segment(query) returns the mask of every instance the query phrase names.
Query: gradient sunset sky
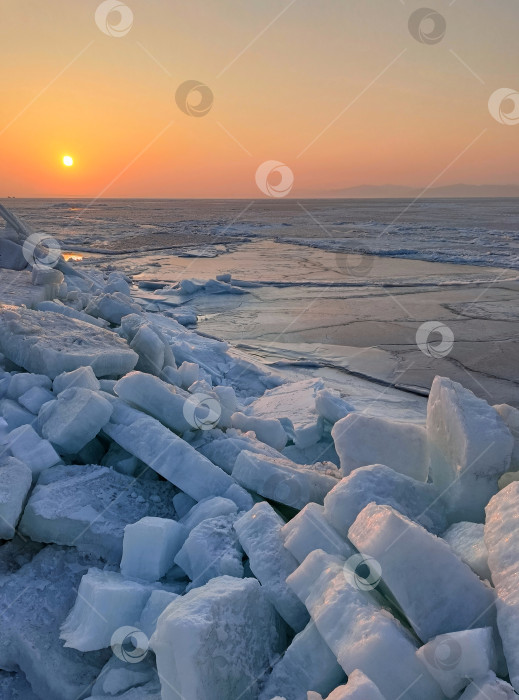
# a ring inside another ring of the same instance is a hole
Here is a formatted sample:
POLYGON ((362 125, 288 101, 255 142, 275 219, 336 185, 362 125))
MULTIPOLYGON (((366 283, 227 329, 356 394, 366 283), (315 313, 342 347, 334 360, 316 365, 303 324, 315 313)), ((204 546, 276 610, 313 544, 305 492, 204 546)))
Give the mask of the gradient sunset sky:
MULTIPOLYGON (((97 0, 2 0, 0 34, 2 97, 0 103, 0 196, 35 197, 257 197, 255 174, 258 164, 271 159, 286 163, 294 172, 294 197, 358 185, 400 184, 421 187, 454 183, 519 184, 519 127, 497 123, 488 110, 488 98, 499 88, 519 89, 518 0, 433 0, 427 5, 444 16, 447 26, 444 38, 435 44, 419 43, 408 30, 409 16, 424 3, 407 0, 127 0, 134 21, 125 36, 108 36, 96 25, 97 0), (177 87, 189 79, 208 85, 215 100, 205 117, 192 117, 180 110, 175 100, 177 87), (75 160, 69 169, 61 161, 66 154, 75 160)), ((120 15, 111 13, 107 27, 118 23, 120 15)))

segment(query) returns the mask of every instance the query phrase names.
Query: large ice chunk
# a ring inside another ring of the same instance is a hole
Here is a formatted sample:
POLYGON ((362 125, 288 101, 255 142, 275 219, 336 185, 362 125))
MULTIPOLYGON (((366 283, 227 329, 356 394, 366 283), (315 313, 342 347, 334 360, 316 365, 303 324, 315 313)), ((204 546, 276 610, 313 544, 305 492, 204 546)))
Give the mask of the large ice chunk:
POLYGON ((281 530, 284 522, 268 503, 262 502, 257 504, 249 511, 239 518, 234 525, 241 545, 249 557, 251 570, 261 583, 266 592, 267 596, 281 616, 296 632, 301 631, 308 622, 308 615, 304 607, 289 588, 286 583, 286 578, 298 567, 298 561, 284 548, 281 530))
POLYGON ((259 683, 285 645, 284 630, 262 587, 254 578, 242 579, 224 576, 212 580, 204 586, 193 590, 170 604, 158 620, 156 631, 151 640, 162 685, 162 700, 178 700, 182 697, 192 700, 218 700, 236 698, 243 700, 254 700, 258 697, 259 683))
POLYGON ((204 520, 224 515, 229 515, 237 513, 238 508, 235 502, 227 498, 216 496, 216 497, 204 499, 192 507, 181 519, 182 523, 189 532, 204 520))
POLYGON ((7 425, 8 430, 11 431, 23 425, 37 425, 37 417, 21 406, 18 402, 8 399, 0 399, 0 412, 3 419, 7 425))
POLYGON ((105 328, 109 326, 109 323, 103 319, 99 319, 76 309, 70 306, 67 306, 55 298, 54 300, 50 300, 42 301, 35 305, 35 308, 40 311, 58 313, 65 316, 79 320, 98 327, 105 328))
POLYGON ((122 554, 124 527, 146 516, 173 517, 174 509, 171 501, 174 491, 171 485, 157 481, 131 478, 104 467, 88 465, 84 466, 54 466, 42 475, 28 502, 20 523, 20 531, 35 541, 48 542, 73 546, 85 551, 95 552, 118 564, 122 554))
POLYGON ((38 415, 38 424, 42 435, 60 449, 63 453, 76 454, 97 435, 110 418, 113 409, 111 403, 98 393, 85 388, 75 388, 71 387, 60 393, 55 401, 49 402, 43 406, 38 415))
POLYGON ((310 379, 302 381, 287 383, 273 389, 267 390, 264 395, 249 405, 244 412, 248 415, 264 419, 279 419, 288 437, 293 440, 297 447, 306 448, 317 442, 321 437, 323 430, 323 419, 317 412, 315 406, 317 392, 323 388, 323 382, 319 379, 310 379))
POLYGON ((131 298, 119 292, 103 294, 91 299, 85 310, 89 314, 95 317, 104 319, 110 323, 117 325, 120 324, 123 317, 140 311, 139 305, 132 302, 131 298))
POLYGON ((177 374, 174 355, 170 344, 156 324, 148 320, 144 316, 137 314, 131 314, 122 318, 121 323, 120 333, 129 343, 131 348, 140 356, 136 368, 140 371, 158 375, 164 373, 177 374))
POLYGON ((377 464, 385 464, 398 472, 422 482, 427 481, 428 467, 426 432, 422 426, 356 413, 350 413, 335 424, 332 430, 332 435, 338 455, 339 454, 342 474, 346 476, 359 467, 377 464))
POLYGON ((119 573, 92 568, 81 579, 75 604, 61 627, 60 638, 65 641, 65 646, 85 652, 99 650, 110 647, 113 634, 120 628, 133 625, 139 620, 151 592, 149 587, 133 581, 127 580, 119 573))
POLYGON ((437 681, 447 698, 453 698, 469 684, 471 679, 477 679, 496 669, 496 652, 493 640, 493 628, 485 627, 451 633, 437 636, 419 649, 417 655, 429 672, 437 681))
POLYGON ((69 388, 84 388, 93 391, 100 391, 100 384, 93 371, 91 366, 86 366, 84 367, 80 367, 71 372, 66 372, 59 375, 53 380, 53 390, 55 394, 58 394, 69 388))
POLYGON ((29 390, 37 387, 49 390, 51 388, 52 384, 51 380, 44 374, 19 373, 11 376, 7 391, 7 397, 12 399, 17 400, 29 390))
POLYGON ((57 464, 61 459, 51 444, 46 440, 42 439, 30 425, 22 425, 8 434, 7 443, 12 454, 18 459, 22 461, 31 469, 34 479, 36 479, 42 471, 57 464))
POLYGON ((175 558, 175 563, 187 573, 192 582, 191 588, 201 586, 206 583, 212 578, 224 575, 234 576, 240 579, 243 575, 243 552, 233 526, 237 516, 233 514, 216 517, 204 520, 192 529, 181 549, 175 558))
POLYGON ((328 553, 348 558, 355 553, 354 548, 344 539, 338 533, 329 523, 325 517, 323 507, 315 503, 309 503, 291 520, 283 526, 282 531, 285 546, 293 555, 299 563, 303 562, 307 555, 316 549, 320 549, 328 553))
POLYGON ((375 559, 381 569, 383 581, 388 587, 419 638, 425 642, 438 635, 478 627, 495 625, 494 592, 482 582, 476 574, 457 557, 446 542, 428 532, 421 526, 409 520, 389 506, 382 506, 371 503, 362 511, 349 531, 349 538, 360 552, 375 559), (459 597, 459 592, 463 590, 463 603, 459 597))
POLYGON ((310 621, 303 631, 297 634, 283 656, 276 664, 266 683, 259 700, 269 700, 276 695, 283 697, 287 700, 298 700, 305 699, 308 690, 315 691, 326 695, 346 678, 344 672, 337 662, 334 655, 319 633, 314 623, 310 621))
POLYGON ((176 593, 166 590, 157 589, 152 591, 150 596, 143 610, 137 626, 149 639, 154 633, 158 619, 167 606, 179 597, 176 593))
POLYGON ((21 405, 33 414, 37 414, 44 403, 55 399, 55 396, 48 390, 41 387, 33 387, 21 396, 18 400, 21 405))
POLYGON ((118 335, 105 329, 94 327, 90 324, 55 313, 35 311, 25 308, 5 307, 0 310, 0 351, 13 362, 31 372, 42 373, 53 379, 58 375, 87 365, 91 366, 97 377, 124 375, 133 369, 137 361, 138 357, 118 335))
POLYGON ((186 442, 165 427, 158 421, 120 402, 116 402, 110 422, 104 427, 104 431, 123 448, 140 459, 158 473, 197 501, 209 496, 223 495, 234 482, 232 478, 202 455, 186 442))
POLYGON ((430 484, 424 484, 399 473, 384 465, 373 465, 355 470, 351 475, 341 480, 327 496, 324 501, 324 514, 328 521, 343 537, 347 538, 349 529, 362 509, 371 502, 391 506, 411 519, 415 520, 435 534, 439 534, 447 528, 447 522, 437 489, 430 484))
POLYGON ((330 389, 321 389, 316 394, 316 399, 315 403, 317 412, 326 420, 332 424, 334 424, 351 412, 355 410, 352 405, 342 398, 338 391, 330 389))
POLYGON ((0 642, 0 668, 11 671, 22 670, 33 688, 37 689, 39 697, 55 700, 69 700, 82 697, 87 694, 107 659, 107 653, 103 651, 85 655, 75 650, 64 648, 59 638, 59 628, 74 601, 79 581, 88 568, 99 564, 99 560, 68 548, 62 548, 51 545, 45 548, 15 572, 3 577, 0 586, 0 607, 2 611, 0 642))
POLYGON ((32 471, 26 464, 12 457, 8 457, 0 459, 0 540, 7 540, 14 537, 16 526, 22 511, 24 502, 32 482, 32 471))
POLYGON ((287 442, 287 435, 280 421, 275 418, 260 417, 247 415, 242 412, 234 412, 231 417, 231 426, 244 432, 253 431, 258 440, 279 451, 283 449, 287 442))
POLYGON ((237 430, 231 429, 224 434, 220 431, 216 430, 208 435, 211 439, 199 447, 199 451, 229 474, 231 474, 238 456, 243 450, 278 458, 280 455, 279 451, 252 436, 252 433, 243 434, 237 430))
POLYGON ((180 433, 190 430, 194 427, 186 418, 185 405, 189 395, 154 376, 140 372, 134 371, 118 381, 114 388, 115 393, 122 399, 139 409, 154 417, 170 429, 180 433))
POLYGON ((497 621, 512 685, 519 692, 519 588, 517 584, 519 576, 519 482, 513 482, 493 497, 487 507, 484 537, 488 552, 488 563, 497 595, 497 621))
POLYGON ((240 484, 264 497, 290 506, 298 510, 304 507, 310 501, 322 504, 325 496, 338 482, 336 475, 337 471, 334 465, 324 463, 308 466, 299 465, 284 457, 280 456, 276 458, 255 453, 244 450, 237 457, 232 475, 240 484))
POLYGON ((127 525, 124 530, 123 549, 123 554, 121 562, 121 571, 123 576, 151 581, 159 581, 173 565, 174 559, 184 542, 187 534, 185 527, 174 520, 147 516, 134 523, 127 525))
POLYGON ((430 454, 430 471, 433 482, 444 492, 451 522, 467 521, 483 523, 485 506, 498 489, 498 477, 509 469, 514 440, 508 428, 495 409, 456 382, 442 377, 436 377, 432 383, 427 412, 427 432, 430 454))
POLYGON ((347 567, 344 559, 315 550, 288 579, 288 583, 307 607, 319 632, 337 658, 338 662, 348 675, 359 669, 375 683, 386 700, 443 700, 443 695, 437 684, 415 656, 417 645, 414 638, 382 605, 382 598, 375 593, 367 580, 358 580, 351 569, 347 567))
POLYGON ((491 581, 491 576, 488 564, 488 552, 484 540, 484 525, 479 523, 461 522, 452 525, 442 536, 445 540, 459 557, 463 561, 481 578, 487 580, 491 581))

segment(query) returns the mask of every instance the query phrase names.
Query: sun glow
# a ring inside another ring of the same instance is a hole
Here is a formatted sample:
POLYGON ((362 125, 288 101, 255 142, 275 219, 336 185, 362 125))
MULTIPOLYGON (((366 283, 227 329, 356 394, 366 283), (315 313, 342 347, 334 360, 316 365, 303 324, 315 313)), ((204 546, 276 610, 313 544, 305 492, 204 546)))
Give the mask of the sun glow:
POLYGON ((63 157, 63 164, 68 167, 72 166, 74 162, 72 157, 67 155, 63 157))

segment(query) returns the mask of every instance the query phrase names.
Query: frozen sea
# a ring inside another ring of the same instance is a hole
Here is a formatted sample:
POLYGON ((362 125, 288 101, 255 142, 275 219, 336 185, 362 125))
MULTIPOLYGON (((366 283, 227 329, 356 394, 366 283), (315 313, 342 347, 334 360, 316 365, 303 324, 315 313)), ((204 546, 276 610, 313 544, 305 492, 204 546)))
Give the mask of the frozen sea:
POLYGON ((5 202, 36 228, 76 247, 105 249, 111 251, 130 251, 199 242, 204 244, 265 238, 294 243, 300 242, 324 249, 384 256, 519 269, 519 199, 472 198, 468 199, 421 199, 417 201, 401 199, 284 200, 185 200, 103 199, 92 201, 85 199, 49 200, 13 199, 5 202))
POLYGON ((185 306, 198 313, 198 330, 231 343, 236 349, 284 371, 323 376, 343 389, 355 377, 377 384, 380 390, 389 385, 425 395, 436 373, 452 377, 489 402, 519 404, 517 361, 519 351, 519 199, 329 200, 83 200, 32 200, 12 199, 5 202, 36 231, 57 238, 66 252, 83 256, 80 266, 112 266, 130 273, 140 286, 139 295, 165 310, 185 306), (167 294, 154 287, 167 286, 187 278, 208 279, 230 272, 235 280, 250 286, 245 295, 167 294), (451 351, 439 357, 426 355, 416 346, 418 328, 429 321, 446 325, 455 339, 451 351))

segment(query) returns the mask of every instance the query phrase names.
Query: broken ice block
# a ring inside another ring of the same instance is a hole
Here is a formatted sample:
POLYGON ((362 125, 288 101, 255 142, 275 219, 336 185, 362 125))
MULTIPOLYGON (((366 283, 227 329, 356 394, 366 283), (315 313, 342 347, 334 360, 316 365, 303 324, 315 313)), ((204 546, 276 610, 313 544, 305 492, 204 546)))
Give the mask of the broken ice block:
POLYGON ((31 470, 35 481, 43 470, 55 465, 60 461, 60 457, 49 442, 41 438, 30 425, 23 425, 10 432, 7 437, 7 443, 13 456, 25 463, 31 470))
POLYGON ((158 473, 197 501, 209 496, 223 495, 234 482, 232 478, 202 455, 186 442, 169 430, 156 420, 120 402, 116 402, 110 422, 104 427, 104 431, 123 448, 140 459, 158 473))
POLYGON ((488 553, 488 563, 497 595, 497 621, 511 682, 515 689, 519 692, 519 588, 517 584, 519 577, 519 482, 515 481, 505 488, 492 498, 486 509, 486 519, 484 535, 488 553))
POLYGON ((484 540, 484 525, 479 523, 461 522, 452 525, 441 537, 448 543, 459 558, 463 561, 482 579, 490 581, 491 577, 490 571, 488 565, 488 552, 484 540))
POLYGON ((103 294, 91 299, 85 310, 89 314, 95 317, 102 318, 112 324, 116 325, 120 324, 123 317, 140 311, 140 306, 132 302, 132 298, 118 292, 103 294))
MULTIPOLYGON (((48 545, 16 571, 2 578, 0 589, 0 606, 2 613, 0 644, 0 668, 12 671, 21 669, 33 688, 37 689, 40 699, 69 700, 82 697, 95 681, 108 657, 106 651, 83 654, 73 649, 64 648, 59 638, 59 628, 74 602, 79 581, 89 567, 100 565, 99 559, 83 554, 72 548, 64 548, 48 545)), ((5 699, 14 700, 10 695, 5 699)))
POLYGON ((316 549, 320 549, 328 553, 348 558, 355 553, 354 548, 344 539, 338 533, 329 523, 324 515, 324 507, 315 503, 309 503, 291 520, 282 527, 285 548, 292 553, 299 563, 303 562, 307 555, 316 549))
POLYGON ((12 399, 17 400, 28 391, 36 387, 42 388, 47 390, 51 390, 52 383, 50 379, 44 374, 19 373, 11 376, 7 391, 7 397, 12 399))
POLYGON ((392 508, 371 503, 359 515, 349 531, 349 538, 363 555, 373 557, 381 568, 383 581, 388 587, 419 638, 425 642, 438 635, 478 627, 495 625, 495 596, 493 590, 486 586, 472 570, 457 557, 446 542, 428 532, 421 526, 406 518, 392 508), (464 594, 460 600, 460 590, 464 594))
POLYGON ((61 373, 71 371, 82 366, 91 365, 97 377, 110 376, 121 376, 132 370, 137 361, 138 357, 119 336, 112 332, 63 315, 51 312, 41 312, 19 307, 3 307, 0 311, 0 351, 13 362, 31 372, 45 374, 52 379, 61 373))
POLYGON ((312 465, 305 466, 299 465, 282 456, 275 458, 243 450, 237 457, 232 475, 242 486, 259 494, 264 497, 300 510, 310 501, 322 504, 325 496, 338 482, 334 465, 312 465))
POLYGON ((60 639, 65 640, 65 646, 85 652, 103 649, 110 646, 113 634, 121 627, 134 625, 139 619, 151 592, 149 587, 124 578, 120 573, 92 568, 81 579, 75 604, 61 627, 60 639))
POLYGON ((174 600, 178 599, 178 594, 165 590, 153 590, 143 610, 139 620, 136 626, 150 639, 155 630, 158 619, 162 613, 174 600))
POLYGON ((146 324, 142 324, 133 338, 130 343, 130 348, 136 352, 139 356, 139 360, 136 367, 137 370, 157 375, 161 372, 164 366, 165 354, 165 347, 163 341, 154 331, 150 325, 146 324))
POLYGON ((159 581, 173 565, 175 557, 184 543, 187 533, 183 525, 174 520, 147 516, 134 523, 127 525, 124 530, 123 549, 121 564, 121 572, 125 577, 141 579, 148 581, 159 581))
POLYGON ((88 389, 71 387, 60 393, 56 401, 49 402, 43 406, 38 415, 38 424, 42 435, 66 454, 76 454, 97 435, 110 418, 113 409, 111 403, 99 394, 88 389))
POLYGON ((249 511, 239 518, 234 525, 241 545, 249 557, 251 570, 261 583, 269 599, 284 620, 297 632, 302 630, 308 621, 308 615, 304 607, 297 599, 286 583, 286 578, 298 567, 298 562, 284 546, 281 531, 284 522, 268 503, 262 502, 257 504, 249 511))
POLYGON ((333 425, 355 409, 341 397, 338 391, 330 389, 321 389, 316 394, 316 410, 323 418, 333 425))
POLYGON ((429 672, 438 683, 447 698, 453 698, 469 684, 471 679, 477 679, 496 669, 496 652, 493 640, 493 630, 489 627, 466 630, 440 635, 431 640, 417 651, 417 655, 429 672))
POLYGON ((371 502, 391 506, 411 519, 416 521, 435 534, 443 532, 448 525, 438 490, 430 484, 425 484, 403 475, 384 465, 373 465, 354 470, 351 475, 341 480, 326 496, 324 502, 324 515, 330 523, 344 538, 348 538, 348 531, 362 509, 371 502))
POLYGON ((225 575, 233 576, 239 578, 243 577, 243 552, 233 526, 236 519, 236 514, 230 514, 204 520, 193 528, 175 558, 174 562, 185 571, 191 580, 191 588, 202 586, 214 577, 225 575))
POLYGON ((0 540, 7 540, 13 538, 15 533, 15 528, 22 511, 25 500, 32 483, 32 471, 27 465, 13 457, 9 457, 0 459, 0 540))
POLYGON ((53 390, 55 394, 59 394, 69 388, 84 388, 93 391, 100 391, 100 384, 93 371, 91 366, 84 366, 86 367, 81 367, 71 372, 66 372, 59 375, 53 380, 53 390))
POLYGON ((187 420, 184 413, 184 409, 188 396, 171 385, 152 375, 135 371, 127 375, 117 382, 114 388, 115 394, 130 404, 154 417, 167 427, 179 433, 185 432, 193 427, 187 420))
POLYGON ((232 414, 231 419, 231 426, 244 432, 253 431, 258 440, 279 451, 286 445, 287 439, 287 435, 280 421, 274 418, 250 416, 242 412, 237 412, 232 414))
POLYGON ((335 424, 332 430, 332 435, 340 461, 342 474, 346 476, 359 467, 377 464, 385 464, 398 472, 422 482, 426 482, 429 470, 425 428, 411 423, 406 423, 358 413, 350 413, 335 424))
POLYGON ((262 396, 247 407, 245 411, 247 415, 262 419, 276 419, 280 421, 288 437, 293 440, 296 446, 303 449, 312 445, 319 441, 323 432, 323 419, 315 409, 317 392, 323 388, 323 382, 319 379, 309 379, 301 381, 286 383, 278 387, 266 391, 262 396))
POLYGON ((201 453, 225 471, 226 473, 231 474, 238 456, 243 450, 277 458, 281 456, 278 450, 255 438, 250 433, 244 434, 235 429, 231 429, 224 434, 217 431, 211 432, 211 437, 216 433, 216 437, 203 445, 198 449, 201 453))
POLYGON ((49 390, 42 387, 33 387, 21 396, 18 400, 21 405, 36 416, 44 403, 54 400, 55 396, 49 390))
POLYGON ((311 690, 326 695, 346 679, 344 672, 337 662, 334 655, 319 633, 314 623, 310 621, 304 629, 296 635, 284 655, 276 664, 266 683, 259 700, 270 700, 275 694, 288 700, 299 700, 306 697, 306 691, 311 690))
POLYGON ((130 478, 105 467, 72 465, 53 467, 43 473, 27 504, 19 526, 21 532, 35 541, 56 543, 76 547, 82 550, 96 553, 119 565, 122 554, 124 527, 147 515, 162 517, 173 517, 174 511, 171 501, 174 491, 171 485, 163 482, 130 478))
POLYGON ((7 425, 9 431, 12 431, 23 425, 37 425, 37 419, 35 415, 21 406, 18 402, 8 399, 2 399, 0 402, 0 412, 7 425))
POLYGON ((393 616, 390 611, 382 607, 383 601, 366 579, 359 582, 347 567, 344 559, 315 550, 287 580, 288 584, 305 604, 319 632, 330 648, 347 675, 359 669, 374 682, 386 700, 443 700, 444 696, 439 687, 415 655, 417 645, 414 637, 393 616))
POLYGON ((162 687, 162 700, 177 700, 182 697, 192 700, 219 700, 234 698, 253 700, 257 698, 261 680, 285 645, 284 632, 281 622, 257 580, 251 578, 241 579, 225 576, 213 579, 202 587, 192 590, 169 605, 159 618, 156 630, 151 640, 151 646, 156 655, 157 665, 162 687))
POLYGON ((204 520, 224 515, 236 514, 238 510, 236 503, 230 499, 217 496, 216 497, 203 499, 197 504, 195 503, 186 514, 182 517, 181 522, 189 532, 204 520))
POLYGON ((429 396, 427 412, 427 433, 430 455, 430 472, 433 483, 445 494, 445 501, 448 507, 450 522, 466 521, 483 523, 485 506, 498 489, 498 477, 509 469, 514 440, 508 428, 495 409, 456 382, 442 377, 435 377, 429 396))

